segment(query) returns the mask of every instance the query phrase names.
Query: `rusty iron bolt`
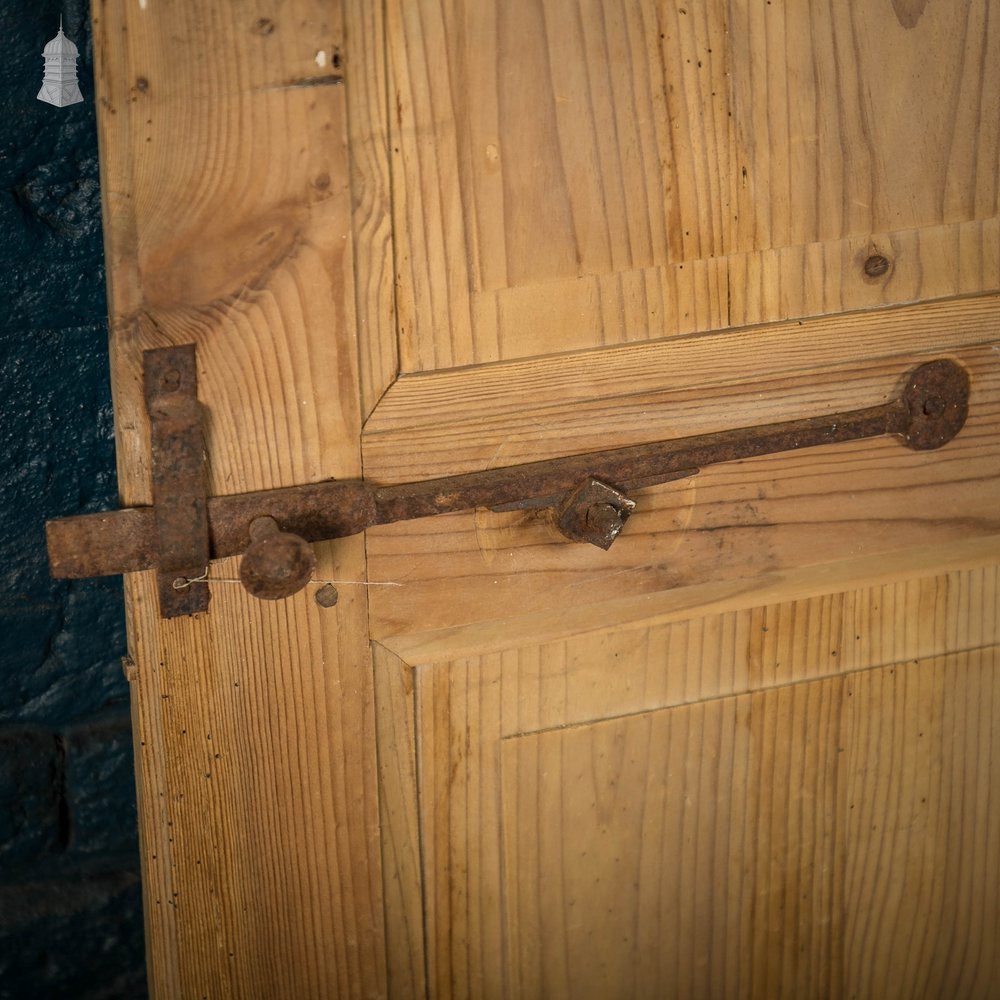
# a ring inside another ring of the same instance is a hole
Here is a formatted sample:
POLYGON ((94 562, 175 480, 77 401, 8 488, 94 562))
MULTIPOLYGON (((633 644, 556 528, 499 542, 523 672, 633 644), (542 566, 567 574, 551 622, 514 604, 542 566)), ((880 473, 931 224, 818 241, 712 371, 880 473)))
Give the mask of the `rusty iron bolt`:
POLYGON ((937 396, 930 396, 924 401, 922 409, 924 415, 932 419, 937 419, 944 415, 947 405, 941 397, 937 396))
POLYGON ((622 492, 590 476, 567 496, 556 515, 556 525, 564 536, 571 540, 587 542, 605 550, 609 549, 619 534, 626 520, 635 508, 635 502, 622 492))
POLYGON ((282 531, 272 517, 262 517, 254 520, 250 526, 251 543, 240 562, 240 580, 244 587, 252 596, 265 600, 278 600, 289 597, 301 590, 311 578, 316 562, 312 546, 298 535, 282 531))
POLYGON ((601 502, 593 505, 586 510, 586 520, 587 530, 597 532, 601 537, 613 538, 622 530, 625 518, 621 509, 610 503, 601 502))

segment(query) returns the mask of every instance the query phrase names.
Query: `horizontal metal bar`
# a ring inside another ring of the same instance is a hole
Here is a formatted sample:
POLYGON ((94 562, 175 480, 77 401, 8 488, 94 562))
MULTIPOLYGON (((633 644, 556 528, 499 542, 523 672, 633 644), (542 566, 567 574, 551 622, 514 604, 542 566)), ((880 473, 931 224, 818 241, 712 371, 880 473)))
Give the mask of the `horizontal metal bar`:
MULTIPOLYGON (((884 404, 831 415, 735 429, 406 484, 379 486, 363 481, 332 481, 260 492, 208 498, 208 513, 211 559, 243 553, 250 544, 250 525, 257 517, 272 517, 283 530, 313 541, 349 536, 372 526, 476 508, 506 509, 555 505, 590 477, 624 492, 693 475, 706 466, 764 455, 887 435, 897 435, 905 446, 922 450, 940 447, 957 434, 967 417, 969 380, 963 367, 941 359, 918 367, 907 379, 900 395, 884 404)), ((53 576, 84 577, 142 570, 157 565, 154 508, 134 508, 51 521, 46 525, 53 576)))

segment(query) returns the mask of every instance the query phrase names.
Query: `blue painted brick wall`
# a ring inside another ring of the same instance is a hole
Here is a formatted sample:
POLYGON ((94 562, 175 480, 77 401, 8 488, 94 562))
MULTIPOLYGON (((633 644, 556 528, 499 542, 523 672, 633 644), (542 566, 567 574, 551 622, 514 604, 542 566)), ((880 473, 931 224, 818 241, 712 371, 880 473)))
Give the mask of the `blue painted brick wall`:
POLYGON ((112 414, 108 381, 107 326, 88 4, 83 0, 8 0, 0 6, 0 89, 5 105, 0 120, 0 323, 0 725, 0 1000, 28 997, 92 1000, 146 996, 128 695, 120 663, 125 647, 120 579, 55 583, 48 575, 42 522, 48 517, 99 509, 116 503, 112 414), (84 103, 60 109, 37 101, 44 45, 56 32, 61 13, 66 33, 80 48, 79 73, 84 103))

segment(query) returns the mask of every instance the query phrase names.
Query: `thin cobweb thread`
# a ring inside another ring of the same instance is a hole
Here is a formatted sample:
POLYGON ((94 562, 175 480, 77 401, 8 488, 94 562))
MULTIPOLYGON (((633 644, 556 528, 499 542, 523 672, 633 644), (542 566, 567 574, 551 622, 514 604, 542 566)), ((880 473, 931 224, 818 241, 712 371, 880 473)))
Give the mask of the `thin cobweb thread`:
MULTIPOLYGON (((307 581, 312 584, 355 585, 369 587, 401 587, 405 585, 400 582, 318 579, 307 581)), ((210 577, 207 572, 199 577, 184 580, 180 579, 174 582, 174 589, 182 589, 196 582, 241 584, 243 582, 237 578, 210 577)))

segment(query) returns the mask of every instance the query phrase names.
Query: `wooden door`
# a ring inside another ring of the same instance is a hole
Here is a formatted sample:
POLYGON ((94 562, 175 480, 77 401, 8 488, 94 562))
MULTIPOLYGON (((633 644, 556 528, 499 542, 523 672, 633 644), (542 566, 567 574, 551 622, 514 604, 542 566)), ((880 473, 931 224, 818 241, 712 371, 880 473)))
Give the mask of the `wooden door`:
POLYGON ((214 493, 233 493, 342 476, 401 482, 882 403, 921 360, 952 357, 971 373, 971 413, 964 431, 940 452, 913 453, 884 438, 730 463, 636 494, 637 511, 610 552, 563 540, 545 513, 476 511, 387 526, 318 547, 317 583, 283 603, 254 602, 235 583, 235 561, 213 564, 211 612, 194 620, 161 623, 148 577, 127 580, 151 981, 158 996, 631 997, 987 997, 1000 979, 1000 693, 995 693, 1000 512, 1000 24, 996 4, 635 0, 410 0, 159 5, 95 6, 118 429, 125 501, 148 502, 147 449, 137 373, 143 347, 197 341, 214 493), (312 599, 326 579, 341 595, 333 609, 312 599))

